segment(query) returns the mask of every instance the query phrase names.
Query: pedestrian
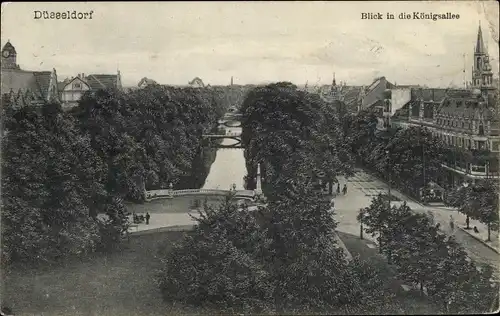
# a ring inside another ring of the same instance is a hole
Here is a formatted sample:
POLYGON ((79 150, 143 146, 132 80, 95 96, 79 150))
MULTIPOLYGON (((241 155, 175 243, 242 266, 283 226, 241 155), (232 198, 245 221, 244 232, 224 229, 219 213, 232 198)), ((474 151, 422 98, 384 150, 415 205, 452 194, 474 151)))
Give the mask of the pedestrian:
POLYGON ((474 231, 475 233, 479 233, 477 226, 474 226, 474 231))
POLYGON ((450 215, 450 227, 453 233, 454 229, 454 220, 452 215, 450 215))
POLYGON ((347 193, 347 186, 345 183, 343 189, 343 194, 346 195, 347 193))
POLYGON ((337 194, 340 194, 340 183, 338 183, 337 190, 337 194))
POLYGON ((149 225, 150 215, 147 211, 145 218, 146 220, 146 225, 149 225))

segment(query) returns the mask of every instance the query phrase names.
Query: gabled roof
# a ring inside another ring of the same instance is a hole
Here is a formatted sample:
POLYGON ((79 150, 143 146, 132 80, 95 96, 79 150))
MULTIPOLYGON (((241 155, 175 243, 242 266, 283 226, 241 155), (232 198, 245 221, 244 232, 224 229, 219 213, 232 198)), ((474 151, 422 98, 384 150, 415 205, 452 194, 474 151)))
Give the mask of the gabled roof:
POLYGON ((439 106, 437 110, 438 113, 446 116, 462 117, 470 119, 477 118, 480 114, 486 119, 495 121, 497 118, 497 105, 495 102, 495 95, 488 95, 488 99, 484 99, 483 96, 475 94, 472 90, 450 90, 439 106))
POLYGON ((377 100, 368 107, 370 108, 383 107, 385 104, 383 100, 379 99, 377 100))
POLYGON ((59 82, 57 83, 58 91, 62 91, 67 84, 69 82, 64 81, 63 82, 59 82))
POLYGON ((2 52, 6 50, 10 52, 10 53, 14 55, 17 54, 15 49, 13 45, 9 42, 11 41, 7 41, 7 42, 2 49, 2 52))
POLYGON ((158 84, 157 83, 155 80, 147 78, 148 77, 145 77, 143 78, 139 81, 138 86, 142 85, 145 81, 148 85, 158 84))
POLYGON ((35 81, 40 92, 44 98, 47 98, 48 96, 50 84, 50 80, 53 72, 47 71, 40 72, 36 71, 38 72, 33 72, 34 78, 35 76, 35 81))
POLYGON ((203 88, 204 84, 203 81, 198 77, 196 77, 191 81, 187 83, 190 85, 198 84, 201 85, 203 88))
POLYGON ((363 98, 362 104, 363 108, 371 107, 380 100, 384 99, 384 94, 387 89, 391 89, 394 85, 388 81, 387 81, 385 77, 380 77, 375 79, 371 85, 366 89, 365 94, 363 98))
POLYGON ((411 99, 414 100, 421 99, 425 102, 433 101, 436 102, 441 102, 445 97, 447 93, 448 89, 422 88, 413 88, 415 89, 411 89, 411 99))
POLYGON ((344 98, 345 102, 350 101, 357 101, 358 98, 360 93, 361 93, 361 87, 357 86, 345 86, 346 93, 345 91, 344 98))
POLYGON ((88 75, 85 79, 87 82, 91 90, 107 89, 112 88, 116 88, 118 85, 118 75, 100 74, 90 74, 92 75, 88 75))
POLYGON ((16 93, 20 92, 23 94, 29 91, 33 93, 35 99, 47 99, 49 92, 51 75, 52 77, 52 72, 48 71, 35 72, 16 69, 2 69, 1 74, 1 90, 2 94, 12 91, 16 93))

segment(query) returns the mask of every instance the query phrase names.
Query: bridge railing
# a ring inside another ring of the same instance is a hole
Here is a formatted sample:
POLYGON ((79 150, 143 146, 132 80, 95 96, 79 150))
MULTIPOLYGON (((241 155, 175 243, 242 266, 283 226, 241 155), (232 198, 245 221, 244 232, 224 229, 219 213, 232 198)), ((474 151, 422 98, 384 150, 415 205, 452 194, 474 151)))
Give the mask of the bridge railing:
MULTIPOLYGON (((230 193, 230 190, 210 189, 189 189, 177 190, 162 189, 156 190, 146 191, 146 199, 156 198, 163 197, 171 197, 188 195, 195 194, 218 195, 226 195, 230 193)), ((250 190, 236 190, 235 197, 254 197, 254 191, 250 190)))

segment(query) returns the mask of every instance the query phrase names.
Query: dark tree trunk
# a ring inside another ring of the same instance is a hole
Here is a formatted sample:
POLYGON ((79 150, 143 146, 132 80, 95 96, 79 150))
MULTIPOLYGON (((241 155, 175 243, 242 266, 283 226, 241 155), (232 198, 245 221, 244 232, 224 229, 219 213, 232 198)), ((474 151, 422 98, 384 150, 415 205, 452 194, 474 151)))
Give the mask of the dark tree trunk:
POLYGON ((378 238, 379 242, 379 252, 381 255, 382 251, 382 234, 380 233, 378 238))
POLYGON ((490 223, 487 224, 488 232, 488 237, 487 241, 491 241, 491 230, 490 223))

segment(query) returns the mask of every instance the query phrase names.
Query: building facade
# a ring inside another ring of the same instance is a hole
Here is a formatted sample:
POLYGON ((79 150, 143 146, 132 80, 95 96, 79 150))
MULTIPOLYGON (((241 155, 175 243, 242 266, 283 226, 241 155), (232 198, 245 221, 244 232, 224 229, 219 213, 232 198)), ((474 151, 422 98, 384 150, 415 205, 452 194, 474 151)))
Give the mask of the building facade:
POLYGON ((394 112, 390 122, 391 127, 407 128, 411 126, 420 126, 427 127, 437 137, 441 139, 447 148, 447 156, 442 165, 444 170, 442 179, 439 181, 442 186, 449 187, 461 185, 465 182, 473 182, 499 176, 499 157, 500 131, 498 107, 498 89, 495 85, 488 55, 484 47, 481 29, 479 26, 476 46, 474 48, 474 64, 472 68, 472 80, 468 89, 412 89, 409 101, 394 112))
POLYGON ((302 90, 312 93, 318 93, 322 100, 330 104, 334 104, 341 105, 345 106, 345 110, 350 113, 356 113, 361 104, 361 97, 362 86, 351 86, 346 83, 341 81, 337 84, 334 72, 333 79, 331 85, 325 85, 320 87, 314 86, 315 87, 310 87, 306 84, 302 90))
POLYGON ((23 70, 17 63, 17 52, 14 46, 8 41, 3 47, 1 55, 1 83, 2 105, 7 102, 14 107, 20 107, 28 105, 42 105, 51 102, 59 102, 59 97, 57 91, 57 74, 55 68, 51 71, 35 71, 23 70))
POLYGON ((78 105, 78 102, 87 91, 94 92, 103 89, 116 89, 121 90, 122 88, 120 71, 118 71, 116 75, 106 74, 90 74, 92 75, 79 74, 75 77, 68 79, 58 84, 60 96, 64 109, 69 109, 78 105))

